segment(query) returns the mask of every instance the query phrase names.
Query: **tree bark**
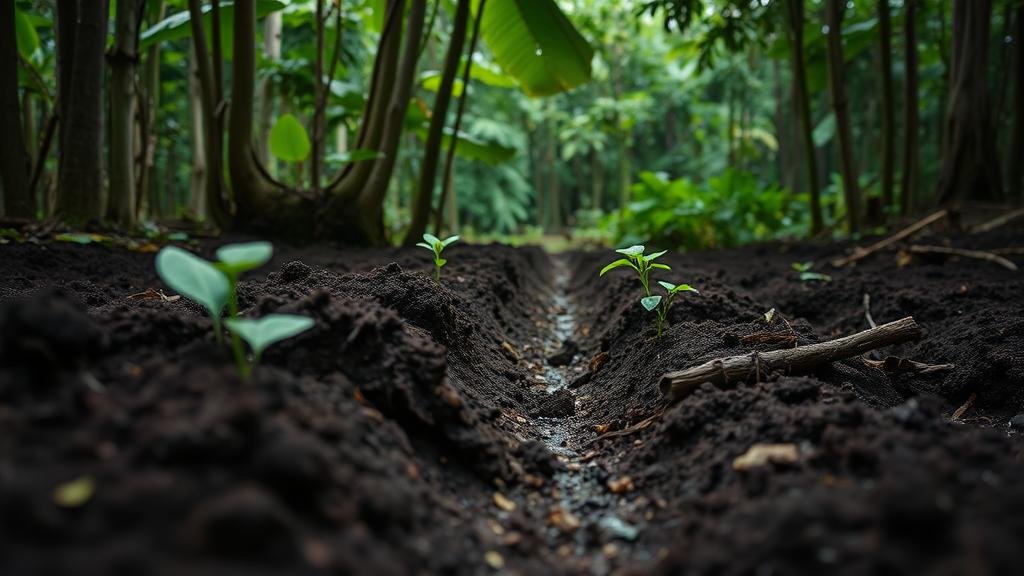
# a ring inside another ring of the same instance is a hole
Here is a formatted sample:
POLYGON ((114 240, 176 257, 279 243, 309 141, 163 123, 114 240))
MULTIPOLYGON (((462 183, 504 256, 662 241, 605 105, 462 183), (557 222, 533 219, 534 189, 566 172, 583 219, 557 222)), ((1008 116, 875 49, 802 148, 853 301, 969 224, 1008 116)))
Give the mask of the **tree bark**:
POLYGON ((721 388, 746 381, 753 376, 759 380, 762 374, 766 375, 773 370, 783 370, 789 373, 805 373, 825 364, 853 357, 875 349, 918 339, 922 336, 922 331, 911 316, 842 338, 819 343, 766 352, 759 352, 717 359, 692 368, 664 374, 659 381, 659 388, 671 403, 679 402, 707 381, 721 388))
POLYGON ((18 56, 15 32, 15 6, 13 1, 0 6, 0 132, 7 137, 5 143, 0 148, 0 176, 3 184, 4 212, 7 217, 16 218, 31 218, 35 216, 35 202, 29 188, 29 179, 31 166, 23 135, 18 89, 18 56))
POLYGON ((1024 195, 1024 4, 1019 4, 1016 11, 1014 63, 1014 113, 1010 153, 1009 190, 1012 196, 1017 197, 1024 195))
MULTIPOLYGON (((325 132, 324 119, 325 115, 326 91, 330 87, 325 85, 323 76, 324 72, 323 52, 324 48, 324 29, 326 25, 326 17, 324 9, 324 0, 315 0, 315 42, 316 52, 314 60, 314 111, 312 119, 312 139, 310 157, 310 187, 315 196, 319 196, 319 192, 321 184, 321 168, 323 145, 325 132)), ((337 30, 339 35, 342 30, 337 30)), ((337 8, 340 9, 340 1, 337 8)))
POLYGON ((600 154, 597 149, 591 149, 591 176, 592 177, 590 210, 601 210, 603 201, 604 175, 603 163, 601 163, 600 154))
POLYGON ((988 85, 985 74, 992 7, 991 0, 954 0, 954 25, 950 72, 950 87, 944 125, 942 161, 939 182, 939 198, 941 203, 958 203, 969 198, 979 200, 999 200, 1003 192, 996 144, 997 140, 992 120, 988 85))
MULTIPOLYGON (((480 0, 477 10, 477 15, 462 78, 463 88, 459 101, 449 147, 446 155, 438 213, 435 223, 435 231, 440 237, 443 221, 441 211, 443 207, 447 205, 449 195, 455 196, 452 187, 454 178, 453 173, 455 154, 458 142, 457 138, 460 133, 466 105, 469 95, 473 57, 478 41, 483 14, 486 4, 486 0, 480 0)), ((453 217, 450 222, 457 223, 457 210, 452 207, 453 217)), ((453 198, 451 206, 458 206, 453 198)))
POLYGON ((790 57, 794 80, 794 93, 799 119, 804 151, 804 158, 807 169, 807 181, 810 197, 811 221, 811 235, 817 235, 823 227, 816 153, 813 137, 813 125, 810 110, 810 102, 807 85, 805 60, 803 47, 804 29, 804 0, 784 0, 787 12, 786 29, 790 47, 790 57))
POLYGON ((234 5, 233 61, 231 94, 232 102, 230 108, 228 132, 228 169, 236 202, 236 223, 243 227, 250 226, 262 216, 269 215, 270 197, 276 187, 264 177, 256 164, 257 159, 253 145, 253 129, 256 65, 256 12, 254 2, 241 2, 234 5))
POLYGON ((901 177, 900 214, 906 216, 912 207, 916 192, 918 165, 919 114, 918 107, 918 62, 916 17, 919 4, 919 0, 906 0, 904 7, 905 80, 904 99, 904 128, 905 134, 903 154, 903 165, 901 177))
POLYGON ((144 6, 135 0, 121 0, 117 3, 115 40, 109 56, 110 74, 109 101, 110 105, 109 116, 109 196, 107 218, 122 226, 129 228, 136 226, 137 206, 134 166, 134 119, 136 108, 135 76, 138 58, 138 15, 136 11, 144 6))
MULTIPOLYGON (((440 83, 435 99, 427 137, 424 147, 424 157, 420 168, 419 181, 413 207, 411 223, 403 243, 408 246, 417 243, 425 232, 430 213, 437 175, 437 167, 442 147, 444 128, 467 31, 470 11, 470 0, 458 0, 450 39, 440 83)), ((467 91, 467 86, 463 83, 463 96, 467 91)), ((471 62, 471 55, 467 65, 471 62)), ((455 142, 450 141, 450 146, 455 142)))
POLYGON ((845 82, 845 61, 843 55, 841 29, 845 0, 826 0, 826 17, 828 28, 827 43, 830 96, 834 113, 836 117, 837 137, 839 146, 844 195, 849 231, 854 233, 859 231, 861 206, 857 170, 854 164, 852 135, 845 82))
MULTIPOLYGON (((209 132, 206 116, 203 112, 204 107, 202 93, 199 78, 198 63, 194 48, 189 53, 189 75, 188 82, 191 119, 190 126, 190 137, 192 157, 192 167, 190 179, 190 209, 196 219, 203 220, 207 217, 208 198, 207 194, 211 188, 208 184, 207 153, 210 148, 206 142, 209 132)), ((157 199, 154 207, 159 211, 162 196, 157 189, 157 199)))
POLYGON ((357 203, 364 235, 370 243, 380 245, 386 242, 383 219, 383 205, 387 191, 397 160, 402 131, 409 104, 419 56, 419 47, 423 32, 426 13, 426 0, 411 0, 403 49, 394 91, 390 103, 387 107, 383 133, 381 139, 381 150, 385 156, 375 162, 365 186, 359 195, 357 203))
POLYGON ((229 229, 233 225, 229 206, 223 195, 222 143, 223 133, 216 119, 217 95, 211 61, 207 47, 200 4, 200 0, 188 0, 193 44, 201 105, 204 133, 203 138, 205 146, 206 172, 205 183, 206 214, 220 229, 229 229))
MULTIPOLYGON (((261 80, 260 91, 260 115, 258 127, 258 141, 257 145, 260 160, 272 175, 276 172, 276 163, 269 150, 269 134, 273 126, 275 89, 273 81, 268 77, 261 80)), ((267 14, 264 24, 264 54, 269 61, 279 61, 281 57, 282 16, 280 11, 267 14)))
POLYGON ((893 209, 895 168, 895 105, 893 84, 891 39, 892 35, 889 0, 878 0, 881 79, 882 89, 882 144, 881 148, 882 162, 882 195, 883 209, 889 210, 893 209))
MULTIPOLYGON (((147 198, 150 205, 151 218, 161 217, 159 200, 155 187, 151 186, 151 176, 154 164, 156 148, 159 136, 156 123, 160 100, 160 43, 155 43, 148 48, 145 63, 142 101, 144 102, 144 115, 140 115, 140 125, 144 127, 140 132, 141 138, 137 196, 147 198)), ((162 21, 166 14, 166 2, 161 0, 149 19, 150 25, 162 21)))
POLYGON ((101 216, 103 183, 102 174, 102 94, 104 58, 107 30, 107 1, 69 0, 58 4, 58 34, 59 100, 61 112, 61 132, 58 171, 58 189, 55 210, 57 216, 74 225, 79 225, 101 216))

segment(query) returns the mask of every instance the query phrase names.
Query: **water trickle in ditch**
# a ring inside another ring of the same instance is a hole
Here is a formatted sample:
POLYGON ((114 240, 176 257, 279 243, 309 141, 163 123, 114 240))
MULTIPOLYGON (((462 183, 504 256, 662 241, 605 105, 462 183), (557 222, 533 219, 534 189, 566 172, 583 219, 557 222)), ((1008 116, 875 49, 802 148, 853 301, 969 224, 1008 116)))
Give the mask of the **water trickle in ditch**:
MULTIPOLYGON (((590 436, 581 432, 588 427, 581 417, 540 417, 533 419, 532 424, 547 448, 564 464, 553 476, 555 505, 579 522, 579 527, 571 531, 571 555, 585 559, 591 574, 603 574, 610 570, 607 545, 627 545, 638 537, 638 529, 624 519, 619 507, 630 506, 623 498, 610 492, 607 486, 608 473, 586 448, 584 439, 590 436)), ((552 256, 553 276, 548 329, 539 342, 544 353, 539 361, 547 393, 571 393, 578 412, 581 404, 568 386, 573 368, 587 361, 577 355, 573 361, 556 362, 565 366, 554 366, 549 360, 556 351, 564 350, 565 342, 576 339, 576 327, 574 307, 568 292, 569 271, 566 263, 558 256, 552 256)), ((551 525, 548 530, 552 541, 565 546, 566 526, 551 525)))

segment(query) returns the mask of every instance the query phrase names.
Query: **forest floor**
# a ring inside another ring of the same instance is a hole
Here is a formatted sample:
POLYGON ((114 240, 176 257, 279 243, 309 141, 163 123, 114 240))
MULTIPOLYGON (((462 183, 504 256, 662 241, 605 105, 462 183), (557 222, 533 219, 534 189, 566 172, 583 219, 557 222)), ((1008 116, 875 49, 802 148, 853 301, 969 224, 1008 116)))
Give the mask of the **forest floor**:
MULTIPOLYGON (((240 282, 240 306, 247 316, 282 311, 312 316, 316 328, 270 348, 249 382, 242 381, 199 307, 183 299, 136 296, 160 285, 151 255, 94 245, 13 243, 0 246, 0 574, 647 574, 1019 574, 1024 556, 1024 290, 1021 274, 978 259, 903 260, 890 250, 841 271, 826 266, 849 245, 776 244, 665 257, 673 269, 658 278, 692 284, 702 292, 679 297, 666 334, 655 340, 636 279, 620 270, 600 279, 597 271, 615 255, 610 251, 548 254, 538 248, 454 245, 440 286, 434 282, 426 251, 280 247, 271 264, 240 282), (655 383, 662 373, 725 356, 814 342, 867 329, 864 295, 878 324, 912 315, 926 332, 922 340, 867 354, 876 360, 891 355, 956 368, 935 374, 888 373, 857 358, 826 365, 810 375, 770 374, 723 390, 707 384, 676 405, 667 406, 655 383), (791 443, 786 457, 748 468, 735 461, 752 446, 791 443), (801 282, 789 265, 812 259, 831 282, 801 282)), ((920 242, 974 248, 1024 245, 1021 229, 1008 226, 979 236, 926 236, 920 242)), ((208 257, 218 243, 200 246, 208 257)))

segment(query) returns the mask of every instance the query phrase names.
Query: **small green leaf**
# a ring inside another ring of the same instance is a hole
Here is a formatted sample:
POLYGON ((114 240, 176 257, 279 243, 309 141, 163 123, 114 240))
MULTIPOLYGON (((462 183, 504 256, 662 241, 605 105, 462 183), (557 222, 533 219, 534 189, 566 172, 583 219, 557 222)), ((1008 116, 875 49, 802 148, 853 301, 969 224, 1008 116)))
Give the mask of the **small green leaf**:
POLYGON ((790 265, 795 270, 799 272, 806 272, 810 270, 813 266, 813 262, 807 261, 809 262, 795 262, 790 265))
POLYGON ((661 285, 664 289, 670 293, 676 288, 676 285, 669 282, 662 281, 658 281, 658 284, 661 285))
MULTIPOLYGON (((15 30, 16 42, 18 54, 26 60, 30 60, 35 52, 40 48, 40 41, 38 35, 29 18, 25 13, 10 5, 8 5, 3 8, 7 10, 13 9, 15 18, 15 30)), ((10 32, 6 29, 5 34, 10 32)))
POLYGON ((82 506, 90 500, 95 492, 95 481, 93 477, 86 475, 69 482, 60 485, 55 488, 53 492, 53 500, 56 505, 65 508, 77 508, 82 506))
POLYGON ((430 245, 424 242, 417 242, 416 246, 425 248, 429 250, 433 250, 433 246, 430 245))
POLYGON ((662 299, 662 296, 658 295, 654 295, 642 298, 640 304, 648 311, 652 311, 658 306, 662 299))
POLYGON ((269 145, 271 153, 277 158, 286 162, 302 162, 309 156, 311 145, 307 132, 300 122, 291 114, 283 114, 278 118, 269 135, 269 145))
POLYGON ((436 245, 441 243, 440 239, 433 235, 426 232, 423 236, 424 241, 429 244, 430 244, 432 249, 436 245))
POLYGON ((766 323, 771 324, 774 318, 775 312, 776 314, 776 308, 772 308, 764 314, 764 317, 766 321, 766 323))
POLYGON ((600 271, 599 276, 603 276, 609 271, 616 268, 623 266, 632 266, 632 264, 629 260, 625 259, 619 259, 607 265, 600 271))
POLYGON ((800 273, 799 279, 804 282, 811 281, 821 281, 826 282, 831 281, 831 276, 826 274, 814 272, 805 271, 800 273))
POLYGON ((229 297, 230 289, 229 283, 225 275, 212 264, 180 248, 171 246, 161 249, 156 258, 156 266, 158 275, 169 287, 205 307, 212 317, 218 318, 229 297))
POLYGON ((645 249, 644 245, 635 245, 628 248, 614 250, 617 252, 627 256, 634 257, 642 255, 645 249))
POLYGON ((442 241, 442 246, 446 247, 455 242, 459 240, 460 236, 458 235, 453 235, 442 241))
POLYGON ((651 262, 655 260, 657 258, 667 253, 667 249, 662 251, 653 253, 644 257, 645 261, 651 262))
POLYGON ((257 268, 269 262, 273 254, 273 247, 270 242, 262 241, 243 243, 231 244, 220 247, 216 252, 217 258, 225 271, 236 274, 257 268))
POLYGON ((694 288, 687 284, 682 284, 676 286, 670 290, 670 293, 673 294, 680 292, 688 291, 700 294, 699 293, 698 290, 694 289, 694 288))
POLYGON ((94 240, 93 235, 84 233, 64 233, 55 236, 55 240, 65 242, 75 243, 84 245, 91 244, 94 240))
POLYGON ((247 342, 252 350, 254 356, 257 360, 262 352, 269 346, 277 342, 297 335, 313 327, 315 323, 313 319, 302 316, 287 314, 270 314, 258 319, 235 318, 226 320, 228 328, 247 342))
POLYGON ((446 261, 448 260, 443 258, 439 258, 435 260, 435 263, 438 268, 445 266, 448 261, 446 261))
POLYGON ((655 269, 671 270, 671 268, 667 265, 660 263, 654 263, 650 265, 650 268, 655 269))

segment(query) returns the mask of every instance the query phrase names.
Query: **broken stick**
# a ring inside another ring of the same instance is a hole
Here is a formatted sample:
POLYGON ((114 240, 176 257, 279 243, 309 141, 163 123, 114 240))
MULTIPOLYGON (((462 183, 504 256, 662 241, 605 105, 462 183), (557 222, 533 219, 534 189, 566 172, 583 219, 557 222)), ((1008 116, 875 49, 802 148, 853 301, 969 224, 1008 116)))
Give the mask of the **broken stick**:
POLYGON ((831 263, 833 267, 840 268, 852 264, 884 249, 902 240, 911 236, 929 225, 942 219, 948 216, 948 211, 944 209, 936 212, 892 235, 866 248, 855 248, 853 254, 845 257, 834 259, 831 263))
POLYGON ((918 254, 938 254, 950 256, 958 256, 984 260, 992 262, 1012 271, 1016 271, 1019 267, 1011 261, 994 253, 981 251, 963 249, 941 246, 913 245, 908 248, 909 253, 918 254))
POLYGON ((807 372, 823 364, 845 359, 879 348, 920 338, 923 332, 911 316, 848 336, 820 343, 766 352, 758 352, 713 360, 699 366, 664 374, 659 381, 659 388, 672 404, 682 400, 706 381, 723 388, 730 383, 745 382, 752 376, 775 370, 785 370, 791 373, 807 372))
POLYGON ((1007 224, 1021 217, 1024 217, 1024 208, 1013 210, 1014 211, 1007 212, 993 219, 976 226, 970 230, 970 234, 977 234, 987 232, 1007 224))

